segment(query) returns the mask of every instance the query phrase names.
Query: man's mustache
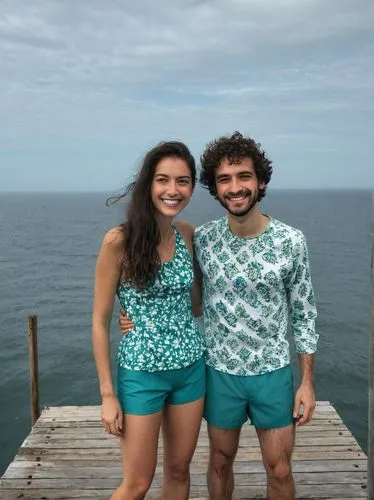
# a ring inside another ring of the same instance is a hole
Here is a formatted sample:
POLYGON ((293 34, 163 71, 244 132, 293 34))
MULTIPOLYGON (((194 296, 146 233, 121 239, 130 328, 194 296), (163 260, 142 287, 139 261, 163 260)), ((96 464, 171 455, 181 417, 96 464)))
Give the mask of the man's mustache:
POLYGON ((229 192, 225 194, 224 198, 227 199, 234 198, 242 196, 252 196, 252 192, 249 190, 242 190, 242 191, 235 193, 229 192))

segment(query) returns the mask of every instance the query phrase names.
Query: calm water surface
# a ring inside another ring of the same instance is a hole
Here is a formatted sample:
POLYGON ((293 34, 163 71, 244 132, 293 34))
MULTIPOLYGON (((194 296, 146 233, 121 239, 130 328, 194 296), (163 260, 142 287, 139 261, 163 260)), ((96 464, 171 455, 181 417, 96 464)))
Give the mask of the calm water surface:
MULTIPOLYGON (((27 315, 37 313, 39 320, 39 360, 41 405, 99 404, 97 380, 91 352, 90 323, 95 260, 104 231, 121 221, 122 207, 105 208, 105 194, 0 194, 0 368, 0 474, 4 471, 30 429, 30 407, 28 374, 27 315)), ((366 450, 367 428, 367 392, 371 230, 372 196, 371 192, 325 191, 270 191, 263 202, 263 211, 304 231, 308 239, 314 285, 319 313, 317 324, 320 335, 319 351, 316 361, 316 387, 318 399, 332 402, 362 447, 366 450)), ((183 216, 196 225, 220 217, 223 211, 207 192, 198 189, 183 216)), ((113 321, 112 334, 113 352, 121 336, 113 321)))

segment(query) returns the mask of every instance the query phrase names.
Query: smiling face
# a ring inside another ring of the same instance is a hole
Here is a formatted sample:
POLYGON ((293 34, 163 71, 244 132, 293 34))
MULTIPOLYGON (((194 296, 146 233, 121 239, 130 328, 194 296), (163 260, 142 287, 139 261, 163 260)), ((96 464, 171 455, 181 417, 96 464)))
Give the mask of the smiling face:
POLYGON ((244 157, 239 163, 230 164, 227 159, 222 160, 215 173, 216 188, 218 200, 221 204, 231 215, 238 216, 243 216, 249 213, 258 202, 259 190, 264 188, 265 183, 259 183, 257 178, 252 159, 248 157, 244 157))
POLYGON ((173 217, 183 210, 188 203, 192 195, 193 190, 193 186, 190 168, 184 160, 176 157, 164 157, 157 165, 151 187, 151 196, 155 211, 164 216, 173 217))

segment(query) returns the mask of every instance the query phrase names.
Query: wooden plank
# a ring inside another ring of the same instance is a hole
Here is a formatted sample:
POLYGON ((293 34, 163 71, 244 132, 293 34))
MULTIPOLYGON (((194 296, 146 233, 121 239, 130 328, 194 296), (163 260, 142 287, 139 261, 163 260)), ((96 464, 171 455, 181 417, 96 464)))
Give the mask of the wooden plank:
MULTIPOLYGON (((1 500, 61 500, 84 499, 107 500, 113 492, 113 489, 101 490, 96 491, 83 489, 79 490, 75 490, 68 488, 58 490, 52 489, 22 491, 18 489, 10 488, 6 490, 1 488, 1 500)), ((155 495, 152 497, 147 497, 147 500, 156 500, 157 496, 155 495)))
MULTIPOLYGON (((72 429, 82 433, 85 431, 94 431, 99 432, 103 430, 102 422, 83 422, 85 421, 77 422, 72 421, 62 422, 38 422, 33 428, 32 432, 43 434, 44 433, 60 431, 72 429)), ((320 420, 311 422, 306 426, 301 427, 297 429, 298 433, 302 434, 306 432, 315 432, 339 430, 343 430, 347 432, 351 432, 347 428, 341 421, 337 419, 333 421, 327 421, 320 420)), ((255 430, 253 426, 245 424, 242 430, 241 436, 255 434, 255 430)), ((206 427, 202 427, 201 432, 206 433, 206 427)))
MULTIPOLYGON (((96 458, 99 456, 120 456, 119 444, 114 446, 106 445, 99 446, 95 440, 87 440, 81 447, 79 443, 76 447, 70 443, 65 447, 59 444, 51 443, 47 446, 42 443, 36 446, 24 447, 19 451, 19 455, 27 454, 31 456, 66 455, 70 453, 72 457, 77 456, 88 456, 91 454, 96 458)), ((333 444, 318 445, 308 444, 296 446, 293 457, 318 455, 323 459, 322 454, 326 453, 330 454, 337 453, 342 453, 348 455, 361 456, 365 456, 358 444, 354 444, 338 443, 334 442, 333 444)), ((240 446, 238 453, 245 456, 259 455, 261 450, 257 443, 250 446, 240 446)), ((196 448, 195 453, 202 456, 206 456, 209 451, 209 446, 203 446, 201 445, 196 448)), ((159 447, 158 452, 161 458, 164 454, 163 447, 159 447)))
MULTIPOLYGON (((71 441, 64 446, 62 442, 57 444, 52 442, 31 444, 33 446, 24 446, 20 449, 20 453, 26 452, 34 455, 52 453, 50 454, 58 453, 62 454, 67 453, 72 453, 72 455, 85 455, 91 452, 96 455, 105 453, 119 455, 119 443, 102 443, 98 440, 92 440, 88 439, 77 442, 71 441)), ((314 445, 311 439, 311 444, 299 443, 294 451, 302 453, 313 452, 345 451, 347 452, 360 453, 362 450, 357 443, 337 442, 335 439, 333 443, 322 442, 318 445, 314 445)), ((240 445, 238 453, 257 453, 261 451, 258 443, 254 441, 252 445, 240 445)), ((199 444, 196 449, 196 453, 208 453, 209 449, 208 444, 204 445, 199 444)), ((159 446, 159 453, 163 456, 163 447, 159 446)))
MULTIPOLYGON (((45 435, 48 434, 69 436, 70 435, 79 435, 82 439, 89 434, 97 436, 103 435, 107 436, 102 425, 92 426, 77 426, 72 423, 67 423, 67 425, 60 425, 60 424, 52 426, 48 425, 42 426, 35 426, 32 430, 32 434, 41 434, 45 435), (81 430, 84 428, 84 432, 81 430)), ((325 435, 326 433, 335 434, 342 431, 343 435, 352 435, 345 425, 341 423, 335 425, 326 423, 327 424, 320 423, 320 425, 308 425, 298 428, 297 429, 297 434, 302 435, 311 433, 325 435)), ((241 436, 256 435, 256 432, 254 428, 250 426, 246 426, 246 428, 242 431, 241 436)), ((202 429, 201 433, 203 434, 206 429, 202 429)))
MULTIPOLYGON (((76 419, 80 417, 89 417, 87 416, 98 418, 100 419, 100 407, 85 406, 81 407, 65 407, 50 407, 44 408, 40 417, 41 419, 58 418, 59 420, 63 418, 72 418, 76 419)), ((323 414, 327 414, 338 415, 334 407, 330 405, 318 405, 315 410, 314 415, 315 416, 323 414)))
MULTIPOLYGON (((95 492, 88 492, 85 490, 69 490, 68 492, 65 490, 41 490, 28 493, 21 497, 19 490, 7 490, 6 496, 3 497, 3 500, 61 500, 84 499, 107 500, 112 492, 111 490, 103 490, 95 492)), ((367 496, 353 497, 348 492, 348 496, 337 496, 331 497, 319 496, 318 499, 310 496, 296 497, 300 500, 309 500, 307 499, 316 500, 361 500, 367 496)), ((249 496, 245 493, 241 496, 235 495, 234 500, 250 500, 265 499, 264 494, 260 494, 255 496, 249 496)), ((153 494, 147 495, 146 500, 159 500, 160 498, 157 493, 153 494)), ((194 500, 209 500, 208 496, 193 496, 188 497, 194 500)))
MULTIPOLYGON (((95 490, 99 489, 114 488, 121 482, 121 476, 114 477, 91 477, 89 481, 85 478, 66 477, 54 478, 49 477, 37 478, 33 477, 25 478, 8 478, 0 479, 0 488, 37 489, 62 489, 68 483, 70 488, 75 489, 80 489, 84 487, 95 490)), ((356 484, 365 485, 366 474, 358 471, 348 475, 344 472, 296 473, 294 475, 295 483, 299 485, 344 484, 356 484)), ((258 473, 254 474, 237 474, 235 480, 235 484, 239 486, 252 485, 266 485, 266 472, 258 473)), ((206 473, 195 474, 192 477, 192 481, 193 487, 206 485, 206 473)), ((155 474, 153 481, 153 487, 160 488, 162 484, 163 472, 155 474)))
MULTIPOLYGON (((67 429, 57 429, 53 431, 47 429, 42 432, 33 430, 30 439, 44 441, 46 440, 56 442, 63 440, 67 441, 77 439, 85 440, 88 439, 96 439, 102 441, 110 441, 114 446, 118 440, 114 438, 106 433, 103 428, 95 429, 90 428, 82 432, 82 429, 75 429, 69 428, 67 429)), ((301 442, 302 440, 327 437, 325 438, 350 439, 354 439, 351 433, 347 430, 332 430, 325 428, 321 428, 321 430, 316 430, 310 429, 297 433, 297 442, 301 442)), ((257 436, 254 434, 241 436, 241 442, 246 445, 257 440, 257 436)), ((200 435, 199 444, 207 443, 209 438, 200 435)), ((163 446, 161 439, 160 441, 160 446, 163 446)))
MULTIPOLYGON (((17 459, 25 461, 32 459, 39 461, 43 459, 52 460, 60 460, 66 463, 73 460, 88 463, 105 463, 110 467, 119 463, 121 458, 119 452, 110 450, 103 452, 93 453, 88 449, 83 452, 74 454, 69 450, 60 450, 56 453, 48 450, 37 453, 31 452, 26 450, 19 453, 17 459)), ((310 451, 307 449, 303 452, 296 450, 293 455, 294 461, 301 460, 320 460, 322 456, 324 460, 348 460, 353 461, 358 460, 362 460, 366 462, 366 456, 362 453, 348 451, 344 448, 339 450, 322 452, 318 451, 310 451)), ((261 452, 239 452, 235 462, 249 462, 261 460, 261 452)), ((208 463, 209 452, 196 454, 196 460, 203 463, 208 463)), ((159 453, 159 461, 164 456, 159 453)))
MULTIPOLYGON (((115 446, 119 446, 118 440, 112 436, 105 436, 98 438, 86 438, 84 439, 71 437, 69 438, 51 436, 50 438, 41 438, 37 435, 31 434, 22 445, 26 447, 48 449, 54 448, 58 449, 61 448, 78 449, 89 448, 94 449, 111 448, 115 446)), ((340 445, 356 447, 358 446, 354 438, 349 436, 325 436, 327 437, 305 435, 296 437, 296 445, 299 447, 306 447, 331 446, 340 445)), ((257 436, 250 437, 240 439, 240 448, 250 448, 252 449, 259 448, 259 444, 257 436)), ((198 444, 198 448, 209 448, 209 441, 207 437, 200 437, 198 444)), ((161 441, 158 446, 160 450, 164 447, 161 441)))
MULTIPOLYGON (((25 440, 14 462, 9 466, 0 482, 0 498, 12 500, 16 498, 39 499, 108 498, 122 478, 122 472, 118 439, 105 433, 99 420, 100 412, 98 406, 84 407, 54 407, 45 409, 30 434, 25 440)), ((315 418, 310 425, 298 429, 293 460, 293 467, 298 499, 329 500, 361 499, 366 497, 367 461, 363 452, 332 406, 326 402, 318 402, 315 418)), ((248 425, 244 425, 242 432, 235 468, 235 499, 257 499, 265 497, 266 476, 262 462, 260 449, 255 429, 248 425)), ((197 447, 191 467, 191 499, 207 499, 206 471, 209 454, 209 446, 206 423, 203 421, 197 447)), ((151 490, 146 498, 151 500, 161 496, 163 447, 160 440, 157 469, 151 490)))
MULTIPOLYGON (((9 468, 2 478, 7 479, 56 479, 64 477, 85 479, 94 478, 122 478, 122 467, 118 464, 109 468, 104 466, 88 465, 83 466, 78 462, 64 466, 60 463, 57 466, 55 462, 49 463, 42 463, 42 469, 35 464, 33 465, 23 463, 22 467, 13 465, 9 468)), ((353 464, 346 461, 334 461, 319 462, 315 461, 313 462, 297 462, 293 464, 293 470, 295 474, 302 473, 314 474, 317 473, 336 473, 357 472, 366 473, 366 463, 356 467, 353 464)), ((260 474, 265 472, 262 462, 252 462, 251 464, 243 463, 236 464, 235 468, 235 474, 260 474)), ((206 474, 207 465, 194 462, 191 466, 191 474, 206 474)), ((156 469, 156 474, 162 474, 163 470, 162 465, 158 465, 156 469)))
MULTIPOLYGON (((75 460, 71 460, 68 464, 61 460, 22 461, 16 459, 9 467, 3 477, 28 477, 29 474, 36 474, 38 478, 47 473, 51 477, 62 477, 58 475, 64 473, 76 477, 87 477, 93 472, 97 478, 102 474, 106 477, 116 477, 122 474, 122 468, 119 462, 111 464, 110 468, 106 467, 106 460, 102 460, 97 464, 93 464, 92 461, 87 462, 75 460), (40 471, 41 466, 43 470, 40 471)), ((301 460, 297 461, 293 461, 293 472, 335 472, 367 471, 367 465, 365 460, 314 460, 306 461, 301 460)), ((264 467, 261 461, 251 461, 250 463, 246 462, 235 462, 234 467, 236 473, 255 473, 264 471, 264 467)), ((202 473, 206 472, 207 467, 207 463, 201 463, 194 459, 191 465, 191 472, 202 473)), ((162 472, 162 465, 160 464, 156 467, 156 472, 162 472)))
MULTIPOLYGON (((2 497, 3 500, 13 500, 23 498, 23 500, 64 500, 76 498, 81 498, 108 499, 113 490, 111 488, 100 490, 88 490, 87 488, 78 490, 71 488, 68 483, 64 489, 31 489, 24 493, 24 497, 16 496, 20 494, 20 489, 15 489, 3 490, 5 496, 2 497)), ((356 498, 359 499, 366 498, 366 491, 359 485, 344 485, 330 485, 327 489, 325 485, 313 485, 313 487, 306 485, 301 485, 297 487, 297 500, 343 500, 356 498)), ((262 485, 252 485, 248 486, 236 486, 234 500, 244 499, 248 500, 265 498, 265 487, 262 485)), ((206 486, 195 487, 191 492, 190 499, 203 498, 207 500, 206 486)), ((161 489, 155 488, 145 496, 147 500, 159 500, 161 497, 161 489)))

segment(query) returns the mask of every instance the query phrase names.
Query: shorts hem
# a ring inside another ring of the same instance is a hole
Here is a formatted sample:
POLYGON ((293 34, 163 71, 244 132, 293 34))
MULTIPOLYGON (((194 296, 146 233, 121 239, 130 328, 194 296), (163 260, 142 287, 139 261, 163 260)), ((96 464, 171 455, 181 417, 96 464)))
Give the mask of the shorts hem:
POLYGON ((188 398, 185 400, 178 401, 166 402, 165 406, 167 405, 171 405, 173 406, 186 404, 194 402, 205 397, 206 392, 205 391, 200 395, 196 397, 194 396, 193 395, 192 399, 188 398))
POLYGON ((243 420, 241 423, 235 424, 237 423, 229 424, 217 423, 208 418, 204 415, 203 417, 206 421, 208 425, 222 430, 230 430, 239 429, 244 425, 247 420, 248 419, 243 420))
POLYGON ((264 425, 257 425, 257 423, 253 422, 251 422, 251 426, 252 425, 257 429, 264 429, 269 430, 274 429, 278 429, 282 428, 287 427, 294 423, 293 419, 291 417, 291 419, 272 425, 262 426, 264 425))
POLYGON ((122 364, 119 360, 117 363, 119 369, 135 372, 144 372, 148 373, 153 374, 168 372, 182 370, 188 368, 202 359, 205 365, 205 357, 203 353, 195 359, 187 361, 187 363, 180 366, 175 367, 174 365, 170 367, 158 367, 155 369, 150 370, 148 366, 140 366, 135 367, 129 366, 124 363, 122 364))
POLYGON ((125 411, 122 409, 123 414, 128 415, 143 416, 150 415, 161 412, 163 408, 162 407, 159 409, 140 410, 136 411, 125 411))

